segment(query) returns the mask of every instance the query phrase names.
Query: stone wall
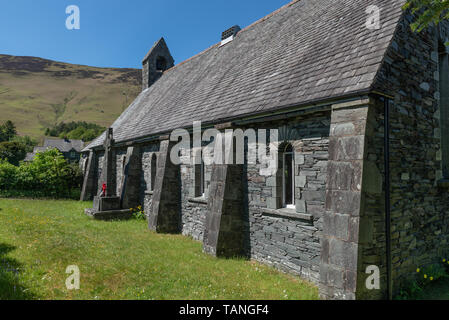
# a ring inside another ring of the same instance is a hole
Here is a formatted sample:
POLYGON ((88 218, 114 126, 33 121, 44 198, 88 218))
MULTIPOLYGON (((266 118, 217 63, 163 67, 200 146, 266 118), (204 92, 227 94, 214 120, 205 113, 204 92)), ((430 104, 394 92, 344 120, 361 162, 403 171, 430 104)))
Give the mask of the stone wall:
MULTIPOLYGON (((306 118, 295 118, 283 122, 258 124, 257 128, 279 128, 279 140, 291 142, 295 149, 296 202, 303 202, 301 213, 293 211, 283 212, 282 208, 270 209, 268 203, 274 191, 267 177, 260 175, 260 164, 254 165, 245 165, 244 171, 247 178, 245 185, 244 227, 245 249, 245 255, 273 266, 283 271, 299 275, 317 283, 319 279, 319 268, 321 247, 320 240, 322 229, 322 216, 324 211, 329 137, 330 123, 330 112, 312 114, 306 118)), ((210 183, 212 166, 205 166, 206 198, 193 196, 195 167, 188 165, 180 165, 182 187, 181 192, 181 221, 183 234, 199 241, 203 241, 207 211, 208 193, 208 187, 210 183)), ((151 154, 160 148, 157 144, 142 147, 142 189, 150 182, 151 161, 151 154)), ((149 212, 152 201, 152 193, 147 191, 144 196, 143 201, 145 212, 149 212)))
MULTIPOLYGON (((205 197, 195 197, 193 191, 195 188, 195 180, 194 178, 195 174, 194 170, 195 170, 194 166, 188 165, 182 165, 181 169, 182 191, 181 195, 182 207, 182 232, 184 235, 191 236, 194 240, 203 241, 204 230, 207 211, 207 202, 208 196, 207 189, 206 187, 205 197)), ((210 184, 211 170, 211 166, 205 166, 205 179, 207 184, 210 184)))
MULTIPOLYGON (((319 279, 319 271, 321 247, 320 240, 322 232, 322 223, 325 201, 326 179, 330 123, 330 114, 315 114, 309 119, 294 119, 289 123, 279 126, 279 142, 289 142, 293 145, 295 153, 295 202, 303 204, 300 209, 297 205, 297 212, 290 212, 279 208, 273 209, 269 201, 277 194, 271 177, 264 177, 259 174, 260 165, 248 165, 247 169, 248 185, 247 184, 249 211, 248 222, 247 249, 251 257, 289 273, 296 274, 317 283, 319 279)), ((271 123, 265 127, 273 127, 271 123)))
MULTIPOLYGON (((393 289, 395 293, 410 279, 414 277, 416 268, 437 262, 448 254, 449 246, 448 219, 446 213, 449 208, 449 194, 447 188, 442 188, 441 141, 440 128, 438 56, 438 36, 435 28, 427 29, 416 35, 410 31, 411 16, 407 15, 400 24, 386 57, 384 65, 378 76, 376 90, 392 96, 390 110, 390 142, 392 241, 393 289)), ((370 240, 379 244, 376 250, 365 253, 363 258, 367 264, 380 264, 383 275, 385 274, 385 250, 382 246, 385 242, 384 223, 380 214, 385 211, 381 208, 383 193, 367 201, 365 210, 370 211, 373 216, 377 216, 367 231, 370 235, 370 240)), ((383 176, 384 170, 382 162, 383 152, 382 146, 384 119, 383 105, 379 101, 374 108, 373 118, 375 130, 368 144, 368 156, 377 166, 383 176)), ((442 23, 439 27, 444 41, 448 34, 449 28, 447 23, 442 23)))

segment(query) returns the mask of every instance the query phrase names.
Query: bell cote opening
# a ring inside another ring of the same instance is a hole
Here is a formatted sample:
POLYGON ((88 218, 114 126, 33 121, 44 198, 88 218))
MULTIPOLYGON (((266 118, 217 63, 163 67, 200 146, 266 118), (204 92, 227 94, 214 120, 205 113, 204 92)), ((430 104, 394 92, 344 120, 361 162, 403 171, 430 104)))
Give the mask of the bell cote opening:
POLYGON ((162 38, 156 42, 150 50, 142 61, 143 65, 142 72, 142 89, 144 90, 148 88, 152 85, 158 80, 162 77, 164 72, 174 66, 174 60, 172 56, 164 39, 162 38))

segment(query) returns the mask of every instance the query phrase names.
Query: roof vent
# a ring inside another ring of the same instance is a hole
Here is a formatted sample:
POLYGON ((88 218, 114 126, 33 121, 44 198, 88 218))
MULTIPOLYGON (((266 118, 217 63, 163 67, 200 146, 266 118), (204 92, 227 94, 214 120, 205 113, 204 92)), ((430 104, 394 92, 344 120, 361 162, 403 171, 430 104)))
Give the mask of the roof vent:
POLYGON ((221 45, 224 45, 228 43, 233 40, 236 35, 241 29, 238 25, 236 25, 228 29, 222 33, 221 41, 221 45))

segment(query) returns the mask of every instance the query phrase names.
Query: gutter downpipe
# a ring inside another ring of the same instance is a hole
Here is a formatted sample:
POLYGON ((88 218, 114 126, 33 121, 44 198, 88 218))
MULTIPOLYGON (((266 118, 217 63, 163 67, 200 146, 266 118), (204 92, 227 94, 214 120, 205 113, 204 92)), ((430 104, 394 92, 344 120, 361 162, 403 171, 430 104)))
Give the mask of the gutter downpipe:
POLYGON ((392 300, 392 273, 391 250, 391 222, 390 199, 390 121, 389 117, 390 109, 390 103, 388 98, 384 96, 384 112, 385 116, 384 123, 384 146, 385 176, 385 221, 386 243, 386 256, 387 264, 386 262, 387 274, 387 296, 388 300, 392 300))

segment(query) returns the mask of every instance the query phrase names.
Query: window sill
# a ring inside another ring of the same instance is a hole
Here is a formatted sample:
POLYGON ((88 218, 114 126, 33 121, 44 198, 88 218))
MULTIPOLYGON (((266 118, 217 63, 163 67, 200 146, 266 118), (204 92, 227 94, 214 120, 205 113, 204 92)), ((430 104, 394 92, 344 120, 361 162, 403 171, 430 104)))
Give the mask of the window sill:
POLYGON ((145 195, 153 195, 154 193, 154 191, 147 191, 146 190, 145 195))
POLYGON ((262 208, 261 210, 263 215, 277 217, 295 219, 300 220, 304 220, 309 222, 313 222, 313 217, 311 214, 301 213, 297 213, 294 209, 284 208, 278 209, 274 209, 262 208))
POLYGON ((449 179, 442 179, 438 181, 437 184, 439 188, 442 188, 449 189, 449 179))
POLYGON ((204 204, 208 204, 208 200, 205 197, 201 196, 202 197, 190 198, 189 197, 188 202, 195 203, 204 204))

